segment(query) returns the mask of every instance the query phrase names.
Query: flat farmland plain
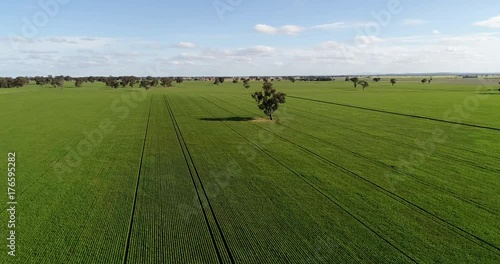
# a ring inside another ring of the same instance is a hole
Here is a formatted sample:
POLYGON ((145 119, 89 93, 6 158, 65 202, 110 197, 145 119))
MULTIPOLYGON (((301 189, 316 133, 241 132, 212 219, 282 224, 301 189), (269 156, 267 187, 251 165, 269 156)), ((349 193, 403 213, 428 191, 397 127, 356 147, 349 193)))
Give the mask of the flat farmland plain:
MULTIPOLYGON (((387 80, 372 84, 364 91, 343 80, 332 82, 274 82, 275 89, 287 93, 287 101, 276 114, 276 122, 268 122, 249 94, 261 89, 262 83, 253 81, 247 91, 242 84, 226 83, 216 86, 208 82, 185 82, 173 88, 153 88, 147 92, 137 89, 111 89, 98 84, 87 84, 82 88, 51 89, 34 87, 0 90, 0 150, 4 152, 6 165, 8 151, 17 153, 17 263, 386 263, 500 263, 500 120, 500 93, 497 86, 475 81, 462 81, 437 78, 428 86, 408 77, 392 87, 387 80)), ((7 254, 0 254, 0 262, 12 261, 7 254)), ((8 223, 7 213, 0 217, 1 223, 8 223)), ((1 224, 2 236, 7 237, 6 226, 1 224)))

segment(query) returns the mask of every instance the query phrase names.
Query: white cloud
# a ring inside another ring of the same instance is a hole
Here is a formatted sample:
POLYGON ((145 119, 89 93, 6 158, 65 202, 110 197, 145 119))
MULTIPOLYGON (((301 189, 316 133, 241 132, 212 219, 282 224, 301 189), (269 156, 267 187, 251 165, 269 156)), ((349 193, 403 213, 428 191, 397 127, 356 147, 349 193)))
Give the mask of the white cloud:
POLYGON ((417 26, 422 25, 428 22, 423 20, 417 19, 403 19, 401 22, 402 25, 407 26, 417 26))
POLYGON ((479 26, 491 28, 500 28, 500 14, 499 16, 493 17, 489 19, 483 21, 479 21, 475 23, 474 24, 474 25, 479 26))
POLYGON ((500 60, 500 51, 496 48, 500 43, 500 33, 488 33, 460 35, 433 34, 429 31, 429 35, 396 37, 382 39, 374 36, 361 36, 354 40, 344 41, 333 39, 320 43, 292 48, 259 45, 244 47, 221 48, 216 46, 181 50, 168 48, 153 50, 144 48, 146 44, 155 42, 137 39, 113 39, 58 36, 28 40, 16 38, 11 40, 19 42, 21 48, 13 49, 4 44, 9 38, 0 38, 0 71, 5 75, 72 75, 76 76, 95 75, 183 76, 199 75, 286 75, 305 74, 309 75, 334 74, 365 74, 446 71, 465 72, 491 72, 498 71, 497 61, 500 60), (67 42, 78 42, 73 44, 67 42))
POLYGON ((432 33, 434 35, 439 35, 442 33, 438 30, 433 30, 432 33))
POLYGON ((197 47, 196 45, 190 42, 180 42, 176 44, 175 47, 179 48, 192 49, 197 47))
POLYGON ((254 27, 254 31, 261 33, 271 35, 285 34, 288 35, 298 35, 304 31, 315 30, 326 30, 328 31, 342 29, 355 27, 355 24, 348 24, 344 22, 334 22, 336 23, 325 24, 308 27, 301 26, 295 25, 287 25, 279 27, 275 27, 263 24, 259 24, 254 27))
POLYGON ((336 22, 334 23, 319 25, 311 27, 311 28, 315 29, 330 30, 340 29, 350 27, 344 22, 336 22))
POLYGON ((258 45, 260 46, 256 46, 248 48, 239 49, 229 54, 242 55, 248 56, 246 55, 254 56, 271 55, 276 53, 277 51, 277 49, 272 47, 264 46, 258 45))
POLYGON ((355 39, 356 43, 360 45, 368 45, 378 43, 383 41, 382 39, 375 36, 357 36, 355 39))
POLYGON ((256 32, 272 35, 282 34, 293 35, 297 35, 302 32, 304 28, 294 25, 287 25, 280 27, 279 28, 267 25, 261 24, 257 24, 254 28, 256 32))

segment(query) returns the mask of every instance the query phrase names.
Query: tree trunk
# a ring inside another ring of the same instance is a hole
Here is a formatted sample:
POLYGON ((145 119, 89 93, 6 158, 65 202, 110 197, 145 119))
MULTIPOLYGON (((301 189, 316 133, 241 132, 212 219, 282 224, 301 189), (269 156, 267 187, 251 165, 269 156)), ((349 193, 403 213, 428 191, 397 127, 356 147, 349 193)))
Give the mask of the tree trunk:
POLYGON ((273 120, 272 112, 269 116, 271 121, 273 120))

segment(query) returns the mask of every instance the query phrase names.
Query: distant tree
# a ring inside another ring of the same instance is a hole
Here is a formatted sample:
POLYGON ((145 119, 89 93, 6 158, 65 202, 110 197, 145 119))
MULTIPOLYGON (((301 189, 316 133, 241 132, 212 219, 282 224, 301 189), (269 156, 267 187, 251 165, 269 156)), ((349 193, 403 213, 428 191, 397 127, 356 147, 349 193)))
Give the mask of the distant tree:
POLYGON ((337 80, 334 78, 332 78, 333 83, 335 81, 337 80))
POLYGON ((232 82, 236 84, 240 81, 239 80, 238 78, 234 78, 232 82))
POLYGON ((249 85, 250 79, 243 79, 243 84, 244 88, 248 89, 249 87, 250 89, 250 83, 249 85))
POLYGON ((149 90, 151 83, 151 81, 147 79, 142 79, 140 82, 140 88, 145 88, 143 89, 149 90))
POLYGON ((255 92, 252 96, 257 103, 258 107, 268 116, 269 116, 270 120, 273 120, 273 113, 278 109, 280 104, 286 103, 286 94, 277 91, 273 88, 273 84, 269 82, 265 82, 263 86, 263 92, 255 92))
POLYGON ((381 81, 381 78, 377 78, 379 77, 373 79, 373 81, 377 83, 381 81))
POLYGON ((51 79, 51 84, 54 88, 61 87, 59 88, 63 89, 65 80, 65 77, 63 76, 56 76, 51 79))
POLYGON ((347 77, 346 75, 345 80, 347 82, 351 80, 348 75, 347 77))
POLYGON ((120 83, 118 79, 114 77, 110 77, 112 76, 108 77, 104 79, 104 84, 105 82, 106 86, 116 89, 120 86, 120 83))
POLYGON ((82 85, 84 82, 85 81, 81 78, 77 78, 76 80, 75 78, 75 86, 78 88, 82 87, 82 85))
POLYGON ((173 79, 171 78, 162 78, 161 81, 161 86, 166 87, 172 87, 172 85, 173 79))
POLYGON ((176 83, 181 84, 179 83, 183 83, 184 79, 185 78, 179 77, 178 77, 175 79, 176 83))
POLYGON ((353 82, 355 88, 357 88, 358 82, 359 82, 359 78, 355 77, 353 78, 351 78, 350 81, 353 82))
POLYGON ((51 82, 51 78, 47 77, 35 77, 35 81, 36 85, 43 86, 49 84, 51 82))
POLYGON ((7 78, 0 78, 0 88, 8 88, 8 82, 7 78))
POLYGON ((421 80, 421 83, 425 84, 428 83, 429 80, 426 78, 425 78, 421 80))
POLYGON ((365 90, 365 88, 369 87, 369 83, 366 81, 359 81, 359 83, 357 83, 363 87, 363 90, 365 90))
POLYGON ((397 79, 391 79, 390 82, 392 85, 393 86, 397 83, 397 79))
POLYGON ((18 88, 23 87, 29 84, 29 79, 25 77, 17 77, 11 81, 11 87, 15 87, 18 88))
POLYGON ((218 86, 220 82, 220 79, 219 78, 215 78, 214 85, 217 85, 218 86))
POLYGON ((290 77, 290 81, 293 83, 297 82, 296 81, 296 78, 292 77, 290 77))
POLYGON ((156 87, 160 84, 159 83, 158 79, 154 78, 150 80, 150 86, 152 87, 156 87))
POLYGON ((120 81, 119 85, 123 87, 121 88, 124 88, 129 85, 129 80, 126 78, 122 78, 120 81))

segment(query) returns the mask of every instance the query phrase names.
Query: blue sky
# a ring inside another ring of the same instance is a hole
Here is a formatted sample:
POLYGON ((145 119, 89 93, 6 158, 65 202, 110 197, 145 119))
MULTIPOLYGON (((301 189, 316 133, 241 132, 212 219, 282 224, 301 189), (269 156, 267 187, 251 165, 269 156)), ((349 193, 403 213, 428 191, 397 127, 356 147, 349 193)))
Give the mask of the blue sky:
POLYGON ((282 75, 317 74, 368 74, 443 71, 466 72, 500 72, 496 63, 500 58, 500 5, 492 0, 419 1, 413 0, 353 1, 303 0, 198 0, 170 1, 148 0, 100 0, 26 0, 22 1, 3 1, 0 6, 6 12, 0 18, 0 72, 3 76, 60 74, 77 76, 90 75, 180 75, 184 76, 203 75, 282 75))

